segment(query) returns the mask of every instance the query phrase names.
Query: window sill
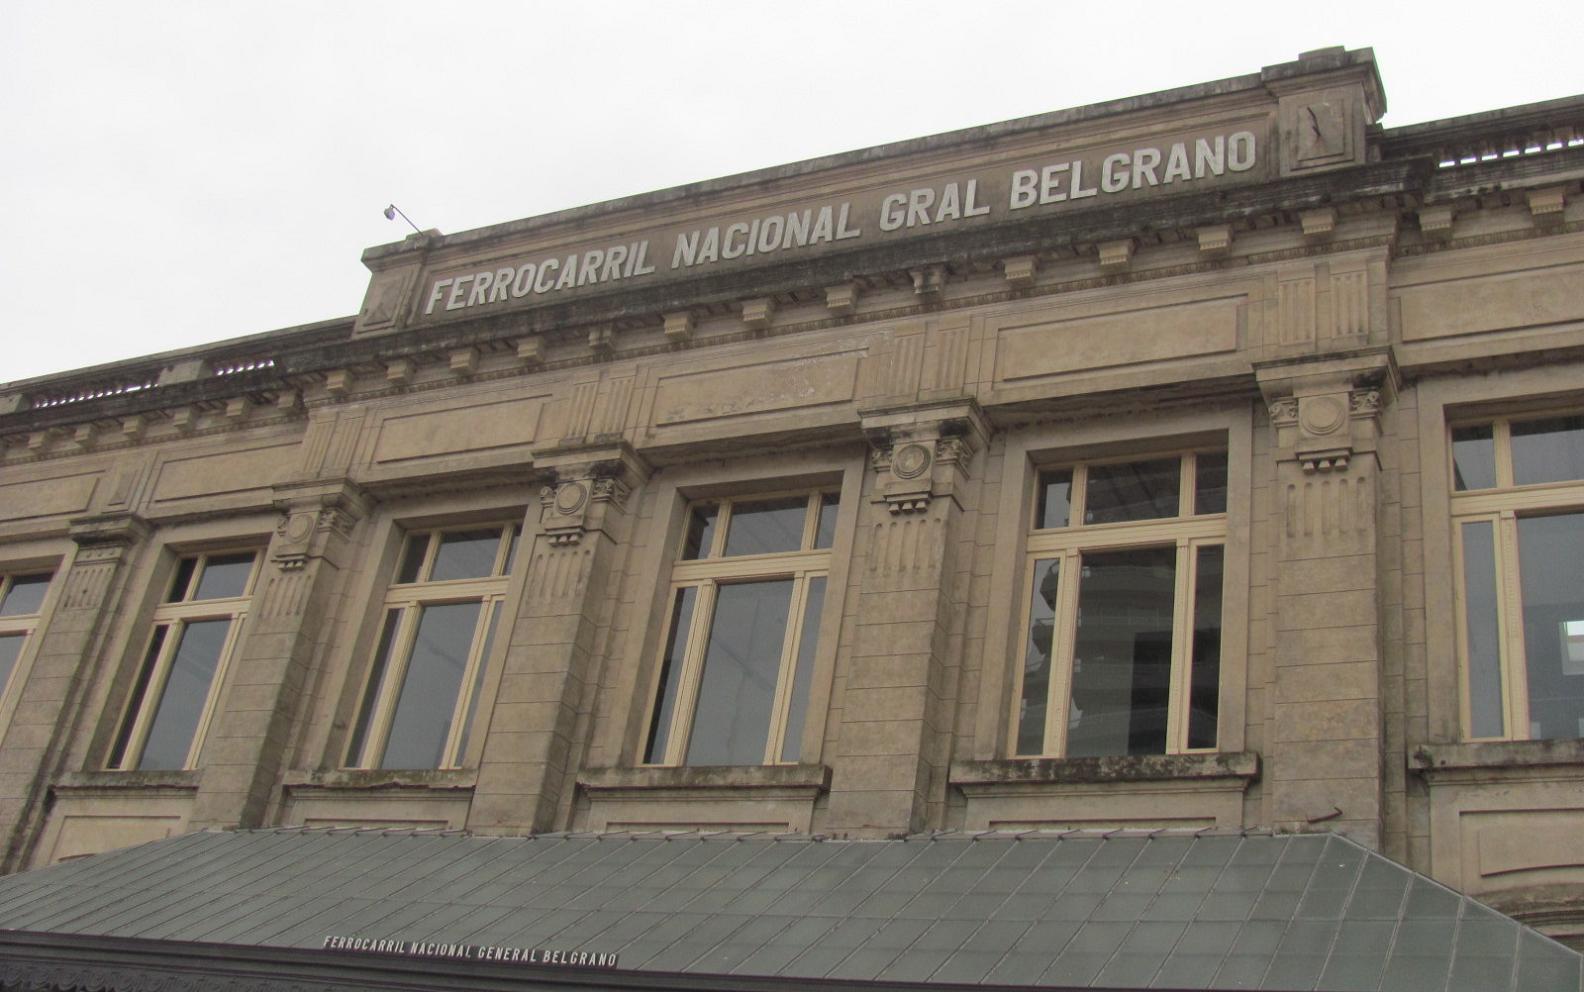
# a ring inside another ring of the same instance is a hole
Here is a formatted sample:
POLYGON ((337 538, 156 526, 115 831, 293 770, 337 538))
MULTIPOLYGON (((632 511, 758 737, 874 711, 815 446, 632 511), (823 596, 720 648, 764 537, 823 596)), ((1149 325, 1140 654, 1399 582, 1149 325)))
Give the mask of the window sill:
POLYGON ((655 794, 719 795, 748 794, 811 798, 829 789, 831 771, 826 765, 794 765, 683 767, 585 768, 578 777, 579 788, 592 795, 631 797, 634 793, 655 794))
POLYGON ((286 791, 297 795, 339 793, 356 794, 374 791, 414 791, 423 792, 470 791, 476 783, 477 772, 471 769, 411 770, 359 769, 331 769, 287 772, 283 784, 286 791))
POLYGON ((1237 779, 1251 781, 1258 777, 1260 768, 1259 755, 1255 752, 1067 758, 1043 758, 956 762, 950 768, 950 784, 967 792, 1023 785, 1100 785, 1117 783, 1237 779))
POLYGON ((140 794, 189 795, 197 791, 203 772, 199 769, 140 771, 134 770, 102 770, 66 773, 52 784, 52 789, 56 794, 89 797, 108 797, 135 793, 140 794))
POLYGON ((1408 768, 1432 783, 1477 782, 1524 777, 1551 777, 1561 768, 1571 768, 1573 778, 1584 773, 1584 739, 1555 739, 1531 741, 1503 741, 1421 745, 1411 752, 1408 759, 1408 768))

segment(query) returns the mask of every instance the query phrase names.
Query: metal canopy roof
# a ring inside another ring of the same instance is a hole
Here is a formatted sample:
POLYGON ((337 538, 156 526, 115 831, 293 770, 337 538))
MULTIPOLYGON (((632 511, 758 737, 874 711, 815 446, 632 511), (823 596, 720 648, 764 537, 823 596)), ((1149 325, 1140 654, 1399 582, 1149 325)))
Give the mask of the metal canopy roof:
MULTIPOLYGON (((329 936, 618 954, 617 972, 845 979, 887 984, 913 982, 1099 988, 1534 990, 1584 989, 1584 956, 1340 836, 1191 833, 946 834, 881 842, 721 835, 561 834, 502 839, 414 831, 294 830, 194 833, 0 879, 0 929, 50 935, 318 949, 329 936)), ((16 982, 6 963, 0 960, 0 986, 16 982)))

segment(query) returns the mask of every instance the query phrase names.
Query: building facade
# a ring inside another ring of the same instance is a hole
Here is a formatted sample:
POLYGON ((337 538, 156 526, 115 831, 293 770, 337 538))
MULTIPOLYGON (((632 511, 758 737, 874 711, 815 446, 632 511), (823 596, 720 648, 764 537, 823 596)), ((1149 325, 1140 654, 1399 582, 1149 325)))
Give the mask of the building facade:
POLYGON ((1381 128, 1385 97, 1371 52, 1327 49, 1246 76, 780 167, 447 236, 431 231, 364 252, 372 281, 357 316, 0 387, 0 832, 10 873, 208 827, 400 826, 508 836, 554 831, 730 830, 872 838, 932 831, 1201 828, 1337 833, 1566 940, 1584 933, 1584 97, 1405 127, 1381 128))

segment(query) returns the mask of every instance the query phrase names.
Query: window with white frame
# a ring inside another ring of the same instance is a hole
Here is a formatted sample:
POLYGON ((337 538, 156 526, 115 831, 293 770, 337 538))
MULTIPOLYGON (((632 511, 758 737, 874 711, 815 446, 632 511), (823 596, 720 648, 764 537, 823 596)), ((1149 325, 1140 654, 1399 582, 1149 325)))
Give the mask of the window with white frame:
POLYGON ((112 769, 165 770, 195 767, 226 671, 245 621, 256 570, 256 551, 203 553, 181 558, 164 601, 155 609, 152 632, 108 763, 112 769))
POLYGON ((1463 725, 1467 738, 1498 740, 1584 738, 1584 415, 1566 414, 1489 419, 1452 426, 1451 434, 1453 489, 1451 500, 1456 552, 1463 725))
POLYGON ((387 595, 380 635, 345 759, 350 767, 392 769, 436 769, 461 767, 467 757, 473 725, 521 531, 520 523, 409 532, 387 595))
POLYGON ((834 537, 838 498, 834 492, 806 491, 793 494, 696 502, 690 505, 682 545, 672 572, 668 613, 642 757, 646 764, 699 766, 796 764, 800 757, 834 537))
POLYGON ((0 574, 0 699, 4 698, 21 661, 30 636, 36 628, 52 576, 47 570, 12 574, 0 574))
POLYGON ((1014 697, 1011 750, 1015 756, 1109 756, 1214 751, 1217 747, 1226 530, 1227 460, 1225 451, 1194 451, 1120 461, 1089 461, 1044 469, 1038 476, 1037 504, 1023 572, 1027 596, 1021 622, 1025 637, 1014 697))

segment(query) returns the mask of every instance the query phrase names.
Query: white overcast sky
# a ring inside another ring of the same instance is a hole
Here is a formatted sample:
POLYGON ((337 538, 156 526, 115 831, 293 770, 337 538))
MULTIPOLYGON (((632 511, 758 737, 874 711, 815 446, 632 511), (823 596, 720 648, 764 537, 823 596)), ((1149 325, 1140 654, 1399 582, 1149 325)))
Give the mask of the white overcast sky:
POLYGON ((1048 2, 803 0, 714 2, 473 2, 134 2, 0 1, 0 383, 355 313, 367 281, 361 250, 401 238, 407 229, 380 214, 392 200, 421 225, 450 233, 605 199, 881 143, 1241 74, 1326 46, 1374 47, 1388 93, 1390 127, 1584 92, 1584 2, 1295 2, 1048 2))

